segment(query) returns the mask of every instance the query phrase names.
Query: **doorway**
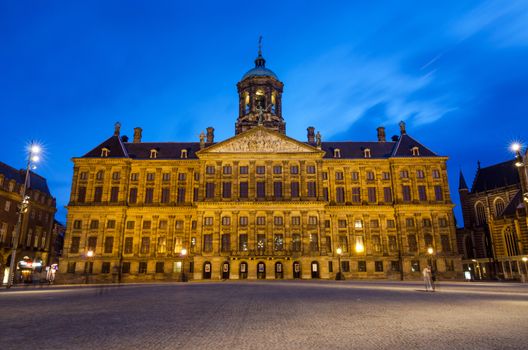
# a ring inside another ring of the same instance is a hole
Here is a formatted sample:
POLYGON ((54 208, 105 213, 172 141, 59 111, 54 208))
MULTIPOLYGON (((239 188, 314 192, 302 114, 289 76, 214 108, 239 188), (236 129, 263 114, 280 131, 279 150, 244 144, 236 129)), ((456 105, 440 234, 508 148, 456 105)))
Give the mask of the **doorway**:
POLYGON ((293 264, 293 277, 294 279, 298 279, 301 278, 301 267, 300 262, 296 261, 293 264))
POLYGON ((209 262, 205 262, 203 266, 203 279, 211 279, 211 263, 209 262))
POLYGON ((257 265, 257 278, 260 279, 265 279, 266 277, 266 267, 264 262, 259 262, 257 265))

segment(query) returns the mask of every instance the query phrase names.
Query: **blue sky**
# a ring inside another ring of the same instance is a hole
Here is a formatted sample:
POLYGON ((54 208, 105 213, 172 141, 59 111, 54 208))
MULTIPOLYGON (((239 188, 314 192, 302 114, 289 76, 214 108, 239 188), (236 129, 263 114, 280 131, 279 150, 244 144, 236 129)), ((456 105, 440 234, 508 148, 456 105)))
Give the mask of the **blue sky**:
POLYGON ((0 111, 2 130, 0 160, 16 167, 23 167, 24 145, 33 138, 46 146, 46 159, 38 171, 46 177, 59 206, 58 218, 63 220, 70 189, 73 157, 82 155, 111 135, 115 121, 122 122, 122 133, 132 136, 134 126, 142 126, 144 141, 197 141, 199 132, 211 125, 215 127, 216 141, 232 136, 237 115, 236 83, 253 64, 259 35, 263 35, 263 52, 268 65, 285 84, 283 102, 288 135, 302 140, 306 139, 306 127, 312 125, 323 134, 323 140, 375 140, 377 126, 385 125, 389 136, 398 133, 397 121, 406 120, 408 133, 436 152, 451 157, 448 164, 453 201, 458 204, 458 171, 462 169, 470 185, 476 170, 477 159, 485 166, 511 158, 508 144, 515 140, 528 142, 526 123, 528 107, 528 3, 524 1, 449 1, 435 2, 413 1, 328 2, 314 1, 219 2, 197 1, 148 1, 25 2, 0 0, 0 111))

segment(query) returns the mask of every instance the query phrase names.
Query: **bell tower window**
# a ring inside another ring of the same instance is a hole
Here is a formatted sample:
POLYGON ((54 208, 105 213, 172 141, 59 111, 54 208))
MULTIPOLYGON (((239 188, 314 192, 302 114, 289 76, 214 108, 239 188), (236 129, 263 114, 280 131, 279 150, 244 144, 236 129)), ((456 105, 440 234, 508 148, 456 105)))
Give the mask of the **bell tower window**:
POLYGON ((274 115, 276 112, 276 94, 274 91, 271 96, 271 111, 274 115))
POLYGON ((249 93, 245 92, 244 97, 244 113, 247 114, 250 112, 250 97, 249 93))
POLYGON ((265 109, 266 107, 266 100, 264 92, 261 90, 257 90, 255 96, 256 94, 255 100, 257 109, 265 109))

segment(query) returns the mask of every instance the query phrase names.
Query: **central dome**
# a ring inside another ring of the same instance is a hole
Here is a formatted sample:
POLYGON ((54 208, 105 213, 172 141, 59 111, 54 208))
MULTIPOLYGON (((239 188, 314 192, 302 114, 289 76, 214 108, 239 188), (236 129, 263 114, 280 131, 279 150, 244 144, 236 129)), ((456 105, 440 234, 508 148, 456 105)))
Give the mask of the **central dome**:
POLYGON ((241 80, 244 80, 248 78, 255 77, 270 77, 274 78, 278 80, 277 76, 274 72, 269 69, 263 66, 259 67, 257 67, 253 68, 244 74, 241 80))

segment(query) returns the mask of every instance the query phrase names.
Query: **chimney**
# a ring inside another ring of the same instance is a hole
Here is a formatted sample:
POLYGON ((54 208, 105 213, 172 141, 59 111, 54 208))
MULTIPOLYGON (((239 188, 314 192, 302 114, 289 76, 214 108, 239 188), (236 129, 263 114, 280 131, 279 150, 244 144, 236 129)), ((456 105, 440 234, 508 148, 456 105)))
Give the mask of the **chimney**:
POLYGON ((124 135, 122 136, 121 137, 121 141, 125 143, 127 143, 129 139, 128 136, 124 135))
POLYGON ((116 122, 114 126, 114 136, 119 136, 120 134, 120 130, 121 126, 120 122, 116 122))
POLYGON ((311 126, 307 128, 307 137, 308 143, 313 144, 315 143, 315 128, 311 126))
POLYGON ((200 140, 200 149, 203 149, 205 146, 205 135, 203 131, 202 131, 199 136, 200 140))
POLYGON ((213 143, 214 141, 214 128, 212 127, 207 127, 206 129, 207 133, 206 138, 207 143, 213 143))
POLYGON ((399 125, 401 134, 402 135, 406 134, 406 125, 404 121, 400 121, 399 125))
POLYGON ((386 138, 385 129, 384 127, 378 127, 377 130, 377 134, 378 142, 386 142, 386 138))
POLYGON ((133 143, 141 143, 142 135, 142 128, 138 127, 136 127, 135 129, 134 127, 134 132, 133 143))

